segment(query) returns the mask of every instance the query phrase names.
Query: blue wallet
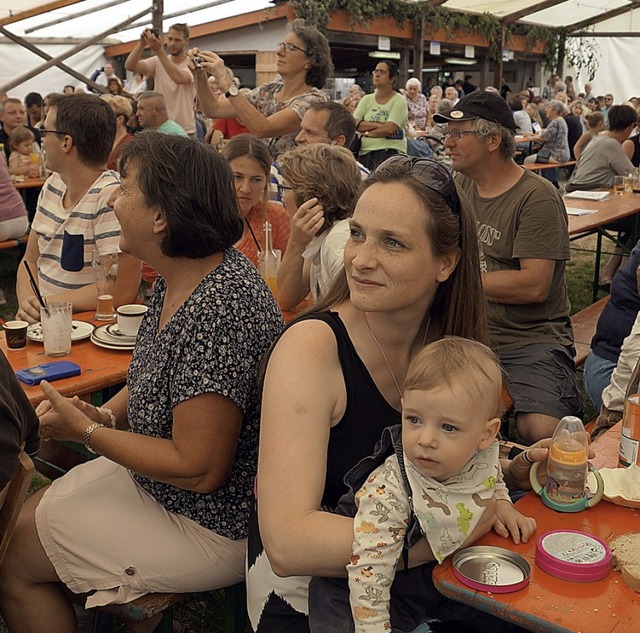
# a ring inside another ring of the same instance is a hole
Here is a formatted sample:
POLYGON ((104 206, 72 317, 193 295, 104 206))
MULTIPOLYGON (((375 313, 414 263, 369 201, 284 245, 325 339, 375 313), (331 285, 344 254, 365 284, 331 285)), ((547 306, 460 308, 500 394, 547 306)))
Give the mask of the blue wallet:
POLYGON ((68 361, 55 361, 16 371, 16 374, 19 380, 28 385, 37 385, 43 380, 51 381, 74 376, 81 374, 81 367, 75 363, 68 361))

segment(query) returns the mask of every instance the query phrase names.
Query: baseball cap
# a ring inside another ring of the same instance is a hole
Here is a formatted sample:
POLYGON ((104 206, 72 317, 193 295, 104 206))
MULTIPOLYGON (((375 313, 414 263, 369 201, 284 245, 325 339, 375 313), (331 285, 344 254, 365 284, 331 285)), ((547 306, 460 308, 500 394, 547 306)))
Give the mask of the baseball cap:
POLYGON ((506 101, 499 94, 483 91, 475 91, 461 98, 449 112, 435 114, 432 119, 438 123, 445 123, 469 120, 474 120, 480 118, 494 122, 514 132, 517 131, 512 111, 506 101))

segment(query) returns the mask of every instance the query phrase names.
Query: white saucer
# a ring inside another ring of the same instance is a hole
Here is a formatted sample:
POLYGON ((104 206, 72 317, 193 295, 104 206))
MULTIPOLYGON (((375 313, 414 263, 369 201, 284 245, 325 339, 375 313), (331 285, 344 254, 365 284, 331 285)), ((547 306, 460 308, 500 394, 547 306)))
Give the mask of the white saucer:
POLYGON ((114 347, 121 348, 133 349, 135 342, 134 338, 125 337, 121 335, 115 335, 110 333, 108 328, 110 328, 113 324, 108 324, 96 328, 92 333, 91 338, 92 342, 100 341, 100 342, 114 347))
POLYGON ((92 334, 90 338, 91 342, 97 346, 103 348, 111 350, 132 351, 134 350, 135 345, 131 344, 132 345, 115 344, 107 342, 98 338, 93 334, 92 334))
MULTIPOLYGON (((82 321, 72 320, 72 331, 71 338, 72 342, 82 340, 90 337, 95 328, 94 324, 82 321)), ((27 337, 34 342, 42 343, 43 341, 41 322, 38 322, 31 325, 27 328, 27 337)))

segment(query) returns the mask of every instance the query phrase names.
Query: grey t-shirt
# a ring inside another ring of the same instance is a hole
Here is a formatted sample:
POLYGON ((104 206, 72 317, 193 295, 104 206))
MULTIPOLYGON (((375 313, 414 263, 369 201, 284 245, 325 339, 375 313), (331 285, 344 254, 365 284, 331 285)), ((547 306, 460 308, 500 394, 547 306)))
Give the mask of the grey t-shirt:
POLYGON ((568 192, 579 190, 588 190, 613 187, 614 175, 623 175, 634 168, 632 164, 621 145, 616 139, 603 135, 594 137, 584 149, 573 173, 566 186, 568 192))
POLYGON ((574 345, 570 319, 570 307, 565 280, 565 262, 571 258, 567 216, 563 201, 556 188, 548 181, 525 169, 521 178, 511 189, 494 198, 481 198, 474 181, 458 173, 455 182, 468 196, 476 216, 480 246, 480 263, 482 272, 520 269, 520 259, 548 259, 556 261, 547 299, 543 303, 519 305, 489 302, 488 316, 492 347, 497 350, 516 349, 532 343, 552 343, 568 346, 574 345))

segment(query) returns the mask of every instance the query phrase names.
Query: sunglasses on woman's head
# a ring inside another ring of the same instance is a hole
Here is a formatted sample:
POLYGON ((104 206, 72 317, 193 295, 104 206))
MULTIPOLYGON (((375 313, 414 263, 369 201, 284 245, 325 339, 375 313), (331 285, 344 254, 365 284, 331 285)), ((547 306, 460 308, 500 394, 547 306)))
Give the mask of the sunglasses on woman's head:
POLYGON ((451 172, 445 167, 439 163, 430 159, 405 156, 393 156, 379 165, 376 171, 385 167, 399 164, 408 166, 412 176, 419 182, 441 196, 456 215, 460 216, 461 212, 461 204, 451 172))

